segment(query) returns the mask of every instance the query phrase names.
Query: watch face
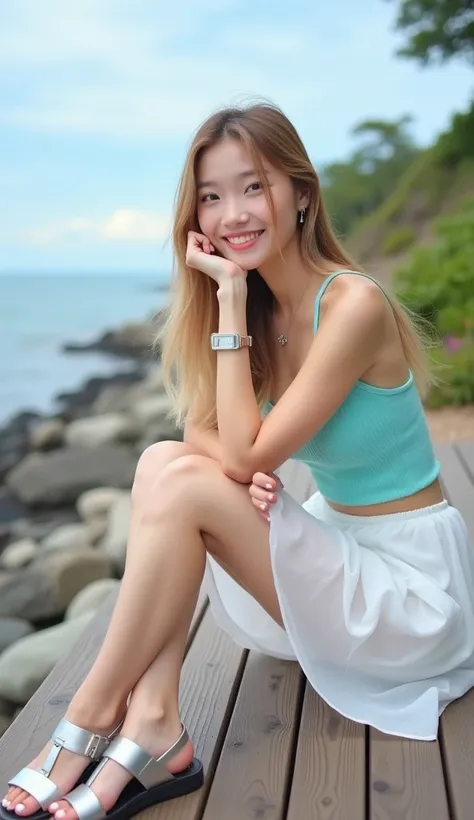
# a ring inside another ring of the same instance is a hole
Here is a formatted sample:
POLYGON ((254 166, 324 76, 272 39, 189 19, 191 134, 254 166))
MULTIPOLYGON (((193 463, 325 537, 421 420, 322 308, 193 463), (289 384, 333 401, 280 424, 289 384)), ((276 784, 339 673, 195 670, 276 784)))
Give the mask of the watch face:
POLYGON ((213 341, 213 347, 220 349, 235 349, 237 341, 235 334, 221 334, 218 336, 214 336, 213 341))

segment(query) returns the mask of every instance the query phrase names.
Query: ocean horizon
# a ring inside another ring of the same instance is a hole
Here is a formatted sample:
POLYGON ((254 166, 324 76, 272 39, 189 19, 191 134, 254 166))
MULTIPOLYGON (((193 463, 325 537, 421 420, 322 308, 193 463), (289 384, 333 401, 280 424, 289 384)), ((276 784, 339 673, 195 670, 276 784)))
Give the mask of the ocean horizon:
POLYGON ((46 273, 25 271, 20 273, 0 272, 0 342, 2 354, 0 360, 0 426, 5 425, 13 415, 21 411, 51 413, 57 410, 53 397, 60 392, 78 389, 84 381, 93 376, 104 376, 132 370, 135 363, 94 352, 68 354, 61 351, 61 346, 66 342, 90 342, 107 330, 113 329, 125 323, 144 320, 166 304, 169 278, 164 272, 150 273, 46 273))

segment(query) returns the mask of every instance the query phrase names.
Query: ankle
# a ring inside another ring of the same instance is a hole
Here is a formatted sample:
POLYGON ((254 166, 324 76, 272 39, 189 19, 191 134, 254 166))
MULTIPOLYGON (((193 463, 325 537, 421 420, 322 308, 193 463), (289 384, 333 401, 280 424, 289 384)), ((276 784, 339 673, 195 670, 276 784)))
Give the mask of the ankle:
POLYGON ((129 716, 130 720, 139 731, 142 728, 148 731, 152 729, 153 733, 158 737, 167 739, 171 741, 176 740, 181 733, 182 729, 182 725, 180 717, 176 707, 172 708, 168 708, 162 705, 151 704, 145 709, 141 709, 134 713, 131 705, 129 712, 129 716))
POLYGON ((72 700, 66 714, 67 719, 74 723, 82 728, 102 734, 107 734, 115 728, 123 718, 126 708, 126 704, 109 699, 104 701, 99 697, 89 697, 79 690, 72 700))

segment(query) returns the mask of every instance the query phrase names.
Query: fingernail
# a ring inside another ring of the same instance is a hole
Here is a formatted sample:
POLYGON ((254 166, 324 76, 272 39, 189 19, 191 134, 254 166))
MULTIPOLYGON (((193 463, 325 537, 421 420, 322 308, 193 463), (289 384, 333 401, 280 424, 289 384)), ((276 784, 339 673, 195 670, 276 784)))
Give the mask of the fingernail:
POLYGON ((49 811, 52 813, 54 813, 58 810, 59 806, 59 805, 56 801, 49 806, 49 811))
POLYGON ((264 503, 260 504, 260 506, 261 510, 265 510, 266 509, 266 505, 267 504, 264 503))
POLYGON ((56 820, 60 820, 64 817, 66 813, 65 810, 61 809, 55 813, 55 816, 56 820))
POLYGON ((265 488, 271 490, 272 488, 272 484, 268 483, 265 486, 267 487, 265 488))
POLYGON ((23 813, 25 809, 25 805, 21 803, 18 803, 15 808, 15 812, 19 814, 23 813))

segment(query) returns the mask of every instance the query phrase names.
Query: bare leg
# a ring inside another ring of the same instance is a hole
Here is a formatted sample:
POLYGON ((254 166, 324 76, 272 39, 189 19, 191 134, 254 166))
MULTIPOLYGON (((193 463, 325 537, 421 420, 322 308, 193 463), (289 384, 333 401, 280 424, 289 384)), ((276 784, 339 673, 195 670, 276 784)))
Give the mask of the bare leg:
MULTIPOLYGON (((141 516, 137 549, 130 550, 121 590, 111 624, 97 661, 73 702, 84 711, 91 700, 104 706, 113 691, 115 703, 120 703, 156 657, 169 643, 186 612, 189 623, 204 569, 206 547, 220 559, 278 623, 282 623, 271 570, 268 542, 268 526, 257 514, 249 499, 247 489, 224 476, 218 464, 202 456, 188 456, 179 459, 162 471, 148 497, 147 511, 141 516), (113 670, 123 667, 125 658, 127 666, 118 680, 113 670)), ((105 807, 110 807, 125 784, 123 770, 111 761, 94 783, 94 790, 105 807), (114 768, 115 792, 111 793, 111 781, 114 768)), ((155 755, 160 753, 161 740, 145 730, 141 718, 141 729, 132 723, 130 713, 122 733, 140 743, 155 755)), ((73 809, 67 808, 67 819, 76 817, 73 809)))
MULTIPOLYGON (((160 734, 169 747, 179 734, 180 725, 178 703, 179 674, 183 658, 189 626, 186 615, 181 625, 177 625, 176 631, 169 643, 152 663, 135 688, 130 704, 131 714, 148 714, 150 723, 159 723, 160 734)), ((185 443, 171 441, 151 446, 143 454, 138 464, 132 494, 132 512, 129 541, 127 553, 137 549, 141 518, 147 506, 149 496, 155 498, 154 483, 161 470, 177 458, 194 453, 194 449, 185 443), (133 533, 138 530, 136 539, 133 533)), ((73 701, 66 714, 67 718, 79 725, 103 733, 117 725, 125 710, 125 703, 108 713, 98 704, 94 716, 90 710, 90 703, 82 715, 73 701)), ((86 759, 63 750, 54 768, 52 778, 64 791, 71 789, 88 764, 86 759)), ((19 805, 22 816, 26 816, 38 810, 38 803, 27 792, 11 786, 6 796, 12 811, 19 805)), ((187 766, 193 753, 191 744, 189 749, 183 750, 172 763, 177 765, 176 771, 187 766)), ((34 768, 40 768, 51 747, 50 742, 30 765, 34 768)))

